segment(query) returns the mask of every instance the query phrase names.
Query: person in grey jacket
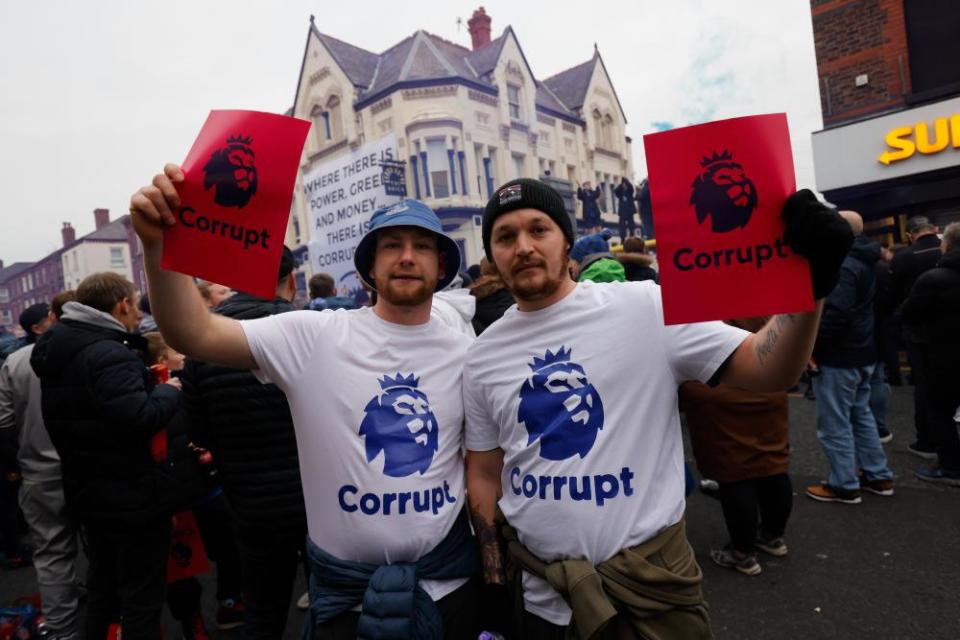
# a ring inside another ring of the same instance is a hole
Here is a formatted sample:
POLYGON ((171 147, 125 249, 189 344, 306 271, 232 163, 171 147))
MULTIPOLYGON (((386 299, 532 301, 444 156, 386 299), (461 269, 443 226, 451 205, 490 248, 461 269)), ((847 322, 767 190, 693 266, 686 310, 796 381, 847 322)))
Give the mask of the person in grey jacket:
POLYGON ((57 295, 47 313, 40 314, 48 305, 35 305, 21 314, 21 323, 27 333, 27 345, 11 355, 0 370, 0 429, 12 429, 18 436, 17 459, 23 476, 19 501, 35 547, 33 558, 44 614, 44 638, 60 640, 78 638, 78 598, 76 566, 78 552, 76 523, 66 512, 59 455, 51 442, 42 418, 40 381, 29 364, 35 341, 62 315, 62 305, 74 298, 72 290, 57 295))

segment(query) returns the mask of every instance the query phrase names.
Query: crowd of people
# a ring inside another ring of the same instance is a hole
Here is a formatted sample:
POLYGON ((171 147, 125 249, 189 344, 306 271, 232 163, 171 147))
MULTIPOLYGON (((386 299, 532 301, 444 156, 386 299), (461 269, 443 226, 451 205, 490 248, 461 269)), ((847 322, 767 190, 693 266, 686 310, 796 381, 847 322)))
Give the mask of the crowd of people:
MULTIPOLYGON (((586 638, 709 638, 711 629, 699 567, 684 530, 686 482, 680 411, 689 430, 694 464, 722 508, 730 543, 708 551, 713 562, 751 576, 762 573, 758 552, 784 557, 792 501, 787 390, 806 374, 817 399, 818 434, 830 473, 804 494, 818 502, 860 503, 862 491, 890 498, 895 485, 882 445, 892 437, 885 419, 887 381, 899 383, 901 349, 907 353, 916 394, 916 438, 909 451, 936 463, 915 472, 920 480, 960 486, 960 340, 960 222, 940 231, 924 217, 910 220, 907 247, 889 251, 864 235, 861 217, 824 206, 807 190, 792 195, 783 207, 786 245, 809 261, 816 305, 812 312, 665 326, 654 257, 624 218, 619 247, 587 208, 601 194, 582 186, 587 233, 578 234, 559 194, 540 180, 518 179, 500 186, 482 213, 483 262, 467 269, 432 209, 411 199, 376 211, 353 256, 370 304, 339 295, 329 274, 313 275, 305 308, 295 310, 297 262, 284 247, 272 300, 160 269, 164 227, 174 224, 182 171, 170 165, 130 201, 133 224, 143 244, 150 296, 116 273, 99 273, 19 317, 25 335, 0 368, 4 567, 11 570, 33 563, 42 600, 42 638, 106 638, 117 626, 126 639, 159 638, 165 603, 187 639, 206 639, 209 627, 239 628, 242 638, 280 638, 293 600, 309 611, 305 630, 311 638, 586 638), (188 569, 171 576, 170 564, 194 565, 183 531, 199 537, 216 574, 217 620, 203 620, 200 583, 188 569), (76 574, 80 547, 90 563, 85 581, 76 574), (33 552, 19 541, 20 516, 29 530, 33 552), (293 592, 299 571, 307 576, 308 594, 293 592)), ((626 181, 615 190, 624 216, 633 217, 634 188, 626 181)))

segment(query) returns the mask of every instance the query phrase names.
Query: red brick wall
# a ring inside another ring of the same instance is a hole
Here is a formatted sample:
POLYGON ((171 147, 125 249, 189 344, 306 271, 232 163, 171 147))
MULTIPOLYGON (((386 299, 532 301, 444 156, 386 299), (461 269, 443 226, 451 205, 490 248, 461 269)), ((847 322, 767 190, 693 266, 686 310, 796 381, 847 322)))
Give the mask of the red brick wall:
POLYGON ((905 106, 905 96, 910 90, 910 72, 903 12, 903 0, 810 0, 824 124, 830 126, 905 106), (857 88, 854 80, 860 74, 867 74, 870 82, 857 88))

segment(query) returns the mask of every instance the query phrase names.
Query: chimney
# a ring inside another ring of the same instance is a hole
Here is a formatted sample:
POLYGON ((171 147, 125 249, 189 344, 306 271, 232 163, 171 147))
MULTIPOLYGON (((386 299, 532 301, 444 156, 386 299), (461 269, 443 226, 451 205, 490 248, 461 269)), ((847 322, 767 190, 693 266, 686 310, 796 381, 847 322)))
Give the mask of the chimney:
POLYGON ((109 209, 98 208, 94 210, 95 224, 95 229, 99 230, 110 223, 109 209))
POLYGON ((66 247, 75 242, 76 238, 76 234, 75 230, 69 222, 64 222, 61 231, 63 243, 63 246, 66 247))
POLYGON ((485 9, 481 6, 478 10, 475 10, 472 16, 468 21, 468 27, 472 40, 472 49, 476 51, 489 44, 491 40, 491 19, 486 13, 485 9))

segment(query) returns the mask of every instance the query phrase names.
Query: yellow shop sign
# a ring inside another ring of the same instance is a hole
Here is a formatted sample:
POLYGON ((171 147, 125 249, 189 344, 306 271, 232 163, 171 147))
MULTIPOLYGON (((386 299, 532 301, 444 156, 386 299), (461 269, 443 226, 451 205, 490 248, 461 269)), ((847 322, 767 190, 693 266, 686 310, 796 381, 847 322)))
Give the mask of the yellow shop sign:
POLYGON ((920 122, 912 126, 904 126, 893 128, 886 133, 885 142, 888 148, 877 158, 879 162, 888 166, 892 163, 908 159, 914 156, 917 152, 928 155, 939 153, 950 147, 954 149, 960 148, 960 113, 938 118, 933 121, 932 132, 927 122, 920 122))

